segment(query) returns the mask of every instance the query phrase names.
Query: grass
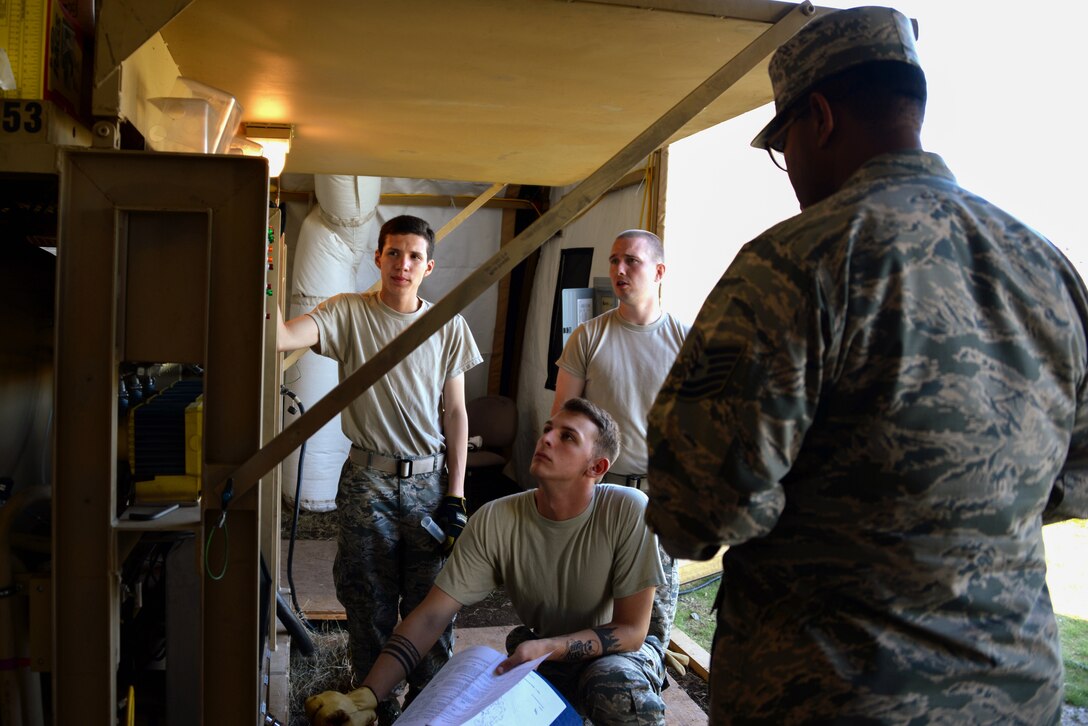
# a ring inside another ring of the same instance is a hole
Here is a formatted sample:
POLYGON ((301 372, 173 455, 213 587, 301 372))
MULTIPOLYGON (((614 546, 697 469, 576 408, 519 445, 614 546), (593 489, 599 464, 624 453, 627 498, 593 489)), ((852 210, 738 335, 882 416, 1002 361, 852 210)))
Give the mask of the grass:
MULTIPOLYGON (((682 630, 706 650, 710 653, 715 624, 715 614, 711 611, 720 584, 720 580, 689 594, 681 594, 678 599, 676 615, 674 621, 676 626, 682 630)), ((706 582, 711 578, 704 578, 694 582, 681 585, 682 591, 706 582)))
POLYGON ((1047 557, 1048 575, 1047 580, 1058 621, 1065 672, 1065 699, 1069 705, 1088 708, 1088 581, 1084 576, 1083 560, 1088 551, 1088 520, 1071 520, 1045 527, 1043 531, 1047 557))
POLYGON ((1088 707, 1088 620, 1058 615, 1058 624, 1061 637, 1062 651, 1066 674, 1065 699, 1068 704, 1079 707, 1088 707))
MULTIPOLYGON (((1045 527, 1044 532, 1048 569, 1048 584, 1058 620, 1066 677, 1066 703, 1078 707, 1088 707, 1088 579, 1084 575, 1083 559, 1088 553, 1088 520, 1073 520, 1045 527)), ((715 625, 715 615, 711 611, 719 583, 715 583, 679 598, 675 624, 709 652, 715 625)), ((681 584, 681 590, 688 589, 707 580, 681 584)))

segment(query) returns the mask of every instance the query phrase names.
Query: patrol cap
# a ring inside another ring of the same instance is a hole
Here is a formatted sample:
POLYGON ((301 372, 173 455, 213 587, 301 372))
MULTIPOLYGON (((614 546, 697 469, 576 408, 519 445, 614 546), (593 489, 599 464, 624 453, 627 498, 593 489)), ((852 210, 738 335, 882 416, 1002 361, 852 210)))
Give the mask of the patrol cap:
POLYGON ((752 147, 765 148, 767 139, 779 131, 788 110, 819 82, 845 70, 874 61, 897 61, 917 68, 920 76, 924 79, 915 44, 915 32, 911 20, 893 8, 869 6, 831 12, 820 16, 810 22, 776 50, 769 64, 769 71, 775 102, 776 115, 752 141, 752 147))

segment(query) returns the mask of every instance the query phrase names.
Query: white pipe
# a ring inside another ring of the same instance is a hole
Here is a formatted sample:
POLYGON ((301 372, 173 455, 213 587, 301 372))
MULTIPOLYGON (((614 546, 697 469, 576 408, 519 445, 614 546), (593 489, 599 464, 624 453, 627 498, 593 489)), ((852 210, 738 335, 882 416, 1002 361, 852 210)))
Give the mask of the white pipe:
MULTIPOLYGON (((376 267, 365 264, 376 247, 375 217, 381 190, 381 178, 334 175, 316 175, 314 192, 318 203, 302 223, 294 253, 290 318, 305 313, 332 295, 358 290, 358 270, 372 270, 372 277, 377 278, 376 267)), ((351 444, 341 431, 340 420, 336 415, 307 440, 300 497, 302 507, 314 511, 335 510, 335 497, 340 471, 351 444)), ((284 382, 308 408, 338 384, 337 362, 308 351, 295 365, 284 373, 284 382)), ((293 506, 297 484, 298 454, 296 450, 283 461, 282 486, 284 499, 293 506)), ((297 416, 284 411, 284 427, 290 425, 297 416)))

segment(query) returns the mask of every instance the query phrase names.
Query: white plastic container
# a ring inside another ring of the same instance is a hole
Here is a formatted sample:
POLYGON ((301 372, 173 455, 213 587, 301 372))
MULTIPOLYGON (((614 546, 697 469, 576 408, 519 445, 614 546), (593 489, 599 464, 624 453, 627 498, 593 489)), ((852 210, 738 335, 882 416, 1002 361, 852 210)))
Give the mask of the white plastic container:
POLYGON ((145 139, 146 145, 153 150, 195 153, 227 153, 241 119, 242 109, 233 96, 225 92, 192 79, 178 77, 169 96, 149 99, 156 110, 152 115, 145 139))

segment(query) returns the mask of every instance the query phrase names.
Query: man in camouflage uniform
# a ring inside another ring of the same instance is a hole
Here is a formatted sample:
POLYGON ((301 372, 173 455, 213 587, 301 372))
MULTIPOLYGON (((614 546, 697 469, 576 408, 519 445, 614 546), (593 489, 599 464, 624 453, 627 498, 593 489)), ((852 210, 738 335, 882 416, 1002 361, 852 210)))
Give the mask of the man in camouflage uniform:
MULTIPOLYGON (((464 372, 483 361, 465 321, 457 315, 354 401, 341 415, 343 431, 353 444, 344 466, 336 495, 339 529, 334 575, 337 597, 345 608, 353 669, 357 678, 370 669, 397 622, 424 598, 467 517, 463 494, 468 427, 464 396, 464 372), (427 515, 438 521, 448 535, 443 549, 419 523, 427 515)), ((433 269, 434 232, 423 219, 400 215, 381 227, 374 259, 382 275, 379 292, 341 294, 328 299, 308 313, 279 325, 278 347, 281 351, 307 347, 338 361, 342 381, 426 312, 431 305, 417 296, 420 283, 433 269)), ((408 676, 410 700, 452 656, 452 622, 427 655, 408 676)), ((400 713, 396 699, 389 698, 380 707, 383 724, 392 723, 400 713)))
POLYGON ((1062 660, 1046 577, 1042 524, 1088 514, 1088 342, 1088 294, 1070 263, 1046 240, 1001 210, 961 189, 939 156, 922 152, 919 139, 926 90, 909 20, 889 8, 861 8, 822 15, 780 48, 769 65, 778 113, 753 144, 784 152, 787 169, 803 211, 748 243, 710 294, 650 415, 650 523, 673 554, 706 558, 726 542, 712 670, 711 723, 1058 724, 1062 701, 1062 660))
MULTIPOLYGON (((644 230, 631 229, 620 233, 612 245, 609 260, 609 275, 619 306, 575 328, 556 364, 559 368, 552 411, 553 416, 568 398, 582 396, 604 408, 616 419, 625 437, 621 453, 602 481, 647 490, 646 417, 659 389, 677 355, 689 328, 660 307, 660 286, 666 270, 663 243, 657 235, 644 230)), ((677 603, 679 584, 677 562, 662 549, 658 552, 667 578, 655 596, 648 641, 662 651, 681 675, 684 666, 667 650, 677 603)))
POLYGON ((539 488, 487 503, 471 517, 457 545, 423 603, 402 621, 360 688, 348 694, 326 692, 307 700, 306 708, 314 726, 341 723, 368 723, 373 706, 410 670, 463 605, 478 602, 500 586, 505 589, 524 625, 514 630, 507 641, 510 656, 500 664, 497 673, 547 654, 538 671, 595 724, 664 724, 664 705, 658 694, 664 674, 660 653, 645 643, 655 589, 664 580, 653 536, 645 522, 646 494, 631 487, 595 483, 606 472, 620 448, 619 429, 607 412, 582 398, 569 399, 545 425, 530 466, 539 488))

